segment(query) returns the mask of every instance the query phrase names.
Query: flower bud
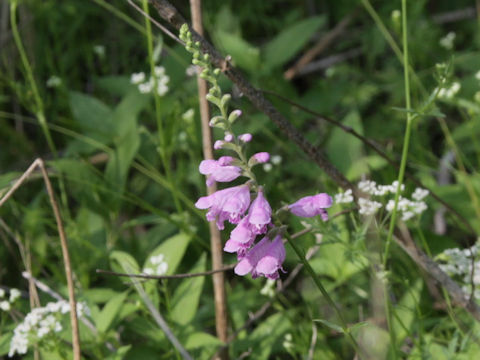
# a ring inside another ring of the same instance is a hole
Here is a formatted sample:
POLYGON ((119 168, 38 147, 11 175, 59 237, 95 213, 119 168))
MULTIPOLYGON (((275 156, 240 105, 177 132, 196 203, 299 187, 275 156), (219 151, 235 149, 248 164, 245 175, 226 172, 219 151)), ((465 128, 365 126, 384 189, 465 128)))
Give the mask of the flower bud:
POLYGON ((233 124, 236 119, 240 116, 242 115, 242 111, 237 109, 231 112, 228 117, 228 122, 231 124, 233 124))
POLYGON ((224 138, 225 142, 231 142, 233 139, 234 138, 232 134, 228 133, 226 133, 224 138))
POLYGON ((214 146, 213 146, 215 150, 217 150, 221 149, 224 143, 225 142, 221 140, 217 140, 216 142, 215 140, 214 146))
POLYGON ((247 143, 251 141, 252 139, 252 135, 248 133, 244 134, 243 134, 239 136, 239 140, 240 140, 245 143, 247 143))

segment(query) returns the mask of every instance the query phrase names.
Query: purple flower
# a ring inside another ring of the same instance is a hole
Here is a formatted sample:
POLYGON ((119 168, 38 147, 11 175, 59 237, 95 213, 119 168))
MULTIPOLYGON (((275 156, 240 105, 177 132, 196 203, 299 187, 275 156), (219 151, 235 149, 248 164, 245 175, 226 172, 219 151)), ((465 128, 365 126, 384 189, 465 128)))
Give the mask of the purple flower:
POLYGON ((206 181, 207 186, 211 186, 215 181, 220 182, 228 182, 234 180, 240 176, 242 171, 239 167, 230 165, 234 158, 227 156, 222 156, 218 161, 214 160, 204 160, 200 163, 199 168, 200 173, 205 175, 209 175, 206 181))
POLYGON ((264 163, 268 162, 270 158, 270 154, 267 152, 260 152, 255 154, 251 157, 254 159, 255 163, 264 163))
POLYGON ((256 235, 252 230, 249 221, 249 214, 242 219, 231 233, 230 238, 226 243, 224 247, 224 251, 232 253, 237 252, 238 258, 243 258, 248 250, 254 242, 256 235))
POLYGON ((301 217, 313 217, 320 214, 324 221, 328 220, 328 215, 325 209, 330 207, 332 204, 332 199, 327 193, 322 193, 312 196, 308 196, 300 199, 296 202, 288 206, 289 210, 294 214, 301 217))
POLYGON ((271 221, 271 216, 272 210, 268 202, 265 198, 263 194, 263 190, 260 186, 257 197, 252 203, 250 207, 248 217, 248 221, 252 228, 253 233, 257 234, 261 234, 266 232, 267 226, 271 221))
POLYGON ((219 230, 224 230, 224 221, 228 220, 231 224, 238 224, 241 218, 248 208, 250 204, 250 190, 248 185, 245 184, 218 191, 210 195, 199 198, 195 205, 198 209, 210 209, 206 215, 207 220, 210 221, 216 220, 217 226, 219 230))
POLYGON ((233 134, 227 133, 224 138, 224 141, 227 142, 231 142, 234 138, 234 136, 232 135, 233 134))
POLYGON ((277 236, 272 242, 268 237, 264 238, 251 249, 244 258, 239 261, 234 270, 236 274, 242 276, 252 272, 252 279, 260 276, 264 276, 271 279, 277 279, 279 276, 278 269, 283 271, 282 264, 285 259, 285 250, 281 236, 277 236))

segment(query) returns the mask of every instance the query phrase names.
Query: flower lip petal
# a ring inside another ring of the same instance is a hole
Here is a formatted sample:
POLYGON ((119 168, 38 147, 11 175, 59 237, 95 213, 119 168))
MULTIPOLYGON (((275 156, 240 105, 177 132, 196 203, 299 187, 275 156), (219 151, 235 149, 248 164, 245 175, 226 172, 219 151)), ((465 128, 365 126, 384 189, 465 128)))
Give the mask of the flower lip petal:
POLYGON ((219 166, 216 160, 212 160, 211 159, 207 160, 203 160, 200 164, 199 167, 199 172, 204 175, 210 174, 215 171, 218 167, 219 166))

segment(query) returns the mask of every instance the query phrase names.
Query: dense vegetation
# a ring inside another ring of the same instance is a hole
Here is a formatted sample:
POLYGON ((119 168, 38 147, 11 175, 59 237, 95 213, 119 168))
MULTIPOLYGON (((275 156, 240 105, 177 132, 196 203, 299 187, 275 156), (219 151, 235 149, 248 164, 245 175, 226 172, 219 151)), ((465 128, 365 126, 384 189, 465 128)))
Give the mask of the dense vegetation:
MULTIPOLYGON (((253 134, 246 153, 269 152, 271 161, 254 167, 256 177, 274 211, 305 196, 325 192, 335 199, 326 222, 321 217, 303 218, 279 214, 278 218, 290 236, 306 229, 304 235, 290 239, 308 258, 314 277, 309 273, 292 247, 286 245, 286 257, 279 281, 237 275, 231 270, 225 272, 229 335, 235 335, 228 345, 229 358, 280 359, 474 359, 480 356, 479 328, 480 272, 476 243, 480 232, 480 8, 471 7, 473 1, 407 1, 406 32, 402 25, 402 1, 258 1, 210 0, 203 3, 204 36, 245 75, 302 134, 361 192, 354 191, 355 199, 322 169, 238 89, 226 76, 218 75, 219 89, 232 95, 229 111, 241 108, 242 116, 233 124, 235 134, 253 134), (391 222, 401 159, 406 160, 405 177, 395 222, 391 222), (411 131, 408 156, 402 158, 407 122, 411 131), (298 60, 317 46, 314 58, 297 68, 298 60), (411 249, 418 249, 440 266, 426 262, 411 249), (268 303, 266 310, 242 328, 252 315, 268 303), (456 281, 457 288, 439 275, 438 271, 456 281), (408 66, 404 65, 404 46, 409 50, 408 66)), ((168 359, 183 358, 168 336, 169 330, 194 359, 211 359, 223 345, 215 335, 215 311, 211 276, 161 280, 137 280, 95 272, 99 270, 164 275, 202 272, 212 269, 208 221, 194 203, 206 194, 205 177, 197 170, 203 158, 197 81, 190 52, 169 37, 125 1, 83 0, 4 0, 0 5, 0 200, 36 158, 43 158, 57 199, 68 243, 75 293, 81 307, 80 336, 83 359, 168 359), (168 332, 158 324, 158 313, 166 320, 168 332)), ((48 321, 28 332, 28 351, 23 359, 72 359, 72 339, 67 302, 69 297, 57 224, 41 172, 37 168, 0 210, 0 358, 7 357, 19 325, 34 316, 48 321)), ((173 4, 189 19, 190 10, 188 0, 173 4)), ((236 255, 224 252, 224 264, 236 264, 236 255)), ((150 6, 150 15, 177 34, 150 6)), ((221 239, 225 242, 234 226, 227 223, 221 239)), ((213 128, 214 139, 224 139, 223 130, 213 128)), ((229 154, 227 150, 215 150, 216 157, 229 154)))

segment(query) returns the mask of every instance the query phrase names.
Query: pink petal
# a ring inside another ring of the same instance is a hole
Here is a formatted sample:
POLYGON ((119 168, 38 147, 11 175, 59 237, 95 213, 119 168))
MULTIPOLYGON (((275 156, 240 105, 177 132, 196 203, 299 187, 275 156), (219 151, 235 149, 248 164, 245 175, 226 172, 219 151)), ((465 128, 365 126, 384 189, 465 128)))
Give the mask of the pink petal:
POLYGON ((204 160, 200 163, 199 167, 199 171, 200 173, 205 175, 210 174, 217 168, 218 168, 218 165, 216 160, 204 160))

